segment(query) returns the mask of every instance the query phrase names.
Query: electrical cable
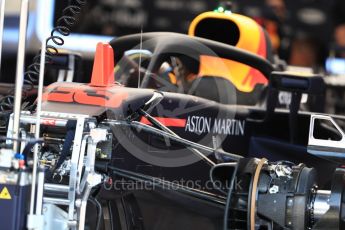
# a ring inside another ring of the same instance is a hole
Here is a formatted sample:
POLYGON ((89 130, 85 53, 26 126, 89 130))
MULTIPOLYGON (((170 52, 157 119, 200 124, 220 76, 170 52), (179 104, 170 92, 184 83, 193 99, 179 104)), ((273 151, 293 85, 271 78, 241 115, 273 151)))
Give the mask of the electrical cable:
MULTIPOLYGON (((45 64, 51 64, 53 60, 53 56, 59 54, 57 46, 64 46, 64 40, 62 36, 66 36, 70 35, 72 27, 73 27, 77 20, 77 15, 81 13, 83 6, 86 5, 87 0, 72 0, 68 6, 63 9, 63 14, 57 21, 57 25, 52 30, 49 37, 46 40, 46 60, 45 64)), ((33 63, 28 66, 27 70, 24 74, 24 85, 29 86, 24 92, 23 97, 23 101, 27 100, 26 92, 32 90, 34 86, 38 81, 40 66, 41 51, 33 59, 33 63)), ((12 110, 14 106, 14 102, 13 89, 8 92, 8 95, 0 99, 0 112, 12 110)), ((23 109, 28 109, 30 106, 26 105, 27 107, 23 109)))
POLYGON ((229 229, 228 220, 230 205, 231 201, 231 197, 233 189, 236 176, 238 168, 238 164, 236 164, 234 170, 233 174, 232 175, 230 183, 230 187, 228 193, 225 206, 223 222, 223 230, 227 230, 229 229))
POLYGON ((60 156, 56 164, 54 171, 58 170, 59 168, 63 163, 66 159, 68 155, 73 144, 74 136, 75 138, 76 121, 74 120, 69 120, 66 125, 67 133, 66 131, 65 141, 62 148, 60 156))
POLYGON ((97 209, 97 220, 95 230, 99 230, 100 229, 101 219, 103 215, 102 207, 99 201, 94 197, 90 196, 88 199, 97 209))

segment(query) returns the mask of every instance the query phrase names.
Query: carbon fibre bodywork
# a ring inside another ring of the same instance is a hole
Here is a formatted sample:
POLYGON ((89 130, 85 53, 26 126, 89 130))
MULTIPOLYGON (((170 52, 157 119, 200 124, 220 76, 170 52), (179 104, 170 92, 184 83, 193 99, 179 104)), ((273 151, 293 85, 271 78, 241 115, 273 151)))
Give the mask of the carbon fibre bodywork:
MULTIPOLYGON (((103 210, 107 210, 108 219, 104 219, 102 224, 105 228, 134 229, 221 229, 225 197, 209 181, 211 166, 198 158, 186 146, 151 129, 152 123, 142 116, 138 116, 133 119, 128 119, 151 98, 156 90, 144 88, 131 88, 115 84, 103 86, 75 83, 55 83, 47 88, 44 94, 43 111, 62 113, 76 112, 95 117, 101 127, 106 127, 111 131, 113 142, 109 161, 100 160, 97 164, 98 169, 105 171, 111 179, 108 185, 102 186, 98 197, 102 202, 103 210)), ((244 106, 236 105, 236 90, 233 86, 226 98, 233 102, 227 104, 195 96, 173 92, 163 92, 163 99, 149 114, 155 118, 185 140, 206 146, 216 151, 208 153, 208 157, 216 162, 220 160, 216 150, 239 154, 245 157, 264 157, 272 161, 290 161, 296 163, 302 162, 323 173, 319 175, 319 184, 324 187, 330 184, 329 176, 339 164, 311 156, 307 151, 310 117, 312 113, 270 108, 271 101, 267 100, 266 105, 244 106), (290 114, 294 114, 293 120, 290 114)), ((236 60, 257 68, 269 78, 273 69, 267 61, 245 51, 204 39, 194 38, 169 33, 161 36, 154 34, 143 35, 143 40, 150 40, 153 56, 147 68, 148 72, 155 73, 161 62, 169 55, 173 55, 173 49, 190 47, 196 41, 202 43, 212 50, 211 54, 236 60)), ((139 35, 135 35, 116 40, 111 44, 115 50, 115 62, 119 61, 127 49, 131 49, 141 39, 139 35)), ((326 127, 320 127, 321 132, 332 137, 333 132, 326 127)), ((93 220, 87 218, 88 225, 92 226, 93 220)), ((89 215, 93 215, 92 206, 89 210, 89 215)), ((198 50, 193 54, 200 55, 198 50)), ((337 119, 344 120, 343 116, 337 119)), ((295 92, 301 92, 300 88, 295 92)))

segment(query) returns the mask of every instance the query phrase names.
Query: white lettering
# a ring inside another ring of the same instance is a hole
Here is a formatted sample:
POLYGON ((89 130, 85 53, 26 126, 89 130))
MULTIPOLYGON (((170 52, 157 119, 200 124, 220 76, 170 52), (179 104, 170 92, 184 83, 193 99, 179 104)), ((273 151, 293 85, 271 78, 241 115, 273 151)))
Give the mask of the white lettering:
POLYGON ((245 121, 240 122, 242 121, 238 121, 239 126, 238 124, 238 126, 240 130, 240 135, 244 136, 242 135, 244 135, 245 125, 245 121))
POLYGON ((189 131, 190 133, 190 117, 188 117, 187 120, 185 128, 185 131, 189 131))
POLYGON ((205 117, 205 126, 206 130, 205 131, 206 133, 210 133, 211 127, 211 118, 206 119, 205 117))
POLYGON ((199 116, 192 116, 187 118, 185 129, 186 132, 196 133, 197 134, 208 133, 228 135, 239 136, 244 136, 245 132, 245 120, 229 119, 219 119, 215 118, 212 124, 212 118, 205 117, 199 116))

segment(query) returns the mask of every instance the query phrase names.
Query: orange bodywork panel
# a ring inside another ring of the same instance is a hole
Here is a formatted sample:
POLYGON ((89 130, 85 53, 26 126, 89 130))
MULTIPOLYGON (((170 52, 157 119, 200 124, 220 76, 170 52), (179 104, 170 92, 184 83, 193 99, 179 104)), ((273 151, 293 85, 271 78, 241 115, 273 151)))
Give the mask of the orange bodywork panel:
MULTIPOLYGON (((268 82, 267 78, 259 71, 241 63, 218 57, 204 56, 200 56, 200 66, 199 75, 200 77, 207 76, 216 76, 226 78, 232 82, 238 90, 245 92, 251 92, 254 88, 256 84, 267 84, 268 82)), ((267 57, 267 46, 264 32, 261 26, 252 19, 245 16, 233 13, 228 14, 215 12, 206 12, 196 17, 192 22, 189 28, 189 36, 196 36, 195 31, 198 24, 203 20, 212 19, 229 20, 236 24, 239 31, 239 38, 237 42, 236 47, 253 53, 266 59, 267 57)))
POLYGON ((226 59, 218 57, 209 56, 202 55, 200 58, 200 67, 198 77, 209 76, 215 76, 224 78, 230 81, 234 84, 237 89, 243 92, 251 92, 257 84, 267 84, 268 80, 257 70, 241 63, 236 62, 226 59))
POLYGON ((94 87, 86 84, 74 83, 56 83, 47 87, 43 95, 43 101, 48 102, 55 102, 72 103, 98 106, 112 108, 119 108, 122 104, 123 100, 128 99, 128 93, 118 90, 119 86, 115 85, 106 87, 94 87))
POLYGON ((114 60, 114 52, 112 47, 107 43, 98 43, 97 46, 95 56, 91 81, 90 85, 93 86, 97 86, 101 87, 104 86, 108 86, 114 84, 114 69, 115 65, 114 60))
POLYGON ((112 108, 119 108, 124 100, 128 97, 128 93, 118 90, 120 86, 115 84, 114 77, 114 53, 112 47, 106 43, 98 43, 96 50, 92 75, 91 82, 90 84, 74 83, 68 83, 64 82, 60 83, 55 83, 47 87, 43 95, 43 101, 48 102, 53 102, 72 103, 97 106, 112 108))

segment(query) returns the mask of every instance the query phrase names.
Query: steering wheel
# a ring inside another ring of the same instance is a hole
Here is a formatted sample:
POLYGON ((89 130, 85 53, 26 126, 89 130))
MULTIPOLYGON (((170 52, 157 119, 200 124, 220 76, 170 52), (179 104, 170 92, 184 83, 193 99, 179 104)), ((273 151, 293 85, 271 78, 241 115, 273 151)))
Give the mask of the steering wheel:
POLYGON ((129 35, 114 39, 109 43, 113 47, 115 54, 115 64, 123 57, 125 51, 135 48, 138 49, 139 45, 144 49, 152 52, 152 56, 146 72, 140 87, 145 88, 149 86, 152 80, 158 71, 162 63, 170 57, 185 54, 197 60, 202 55, 220 57, 242 63, 258 70, 268 79, 273 70, 273 66, 268 61, 261 57, 245 50, 222 43, 202 38, 194 37, 182 34, 166 32, 153 32, 148 33, 129 35))

